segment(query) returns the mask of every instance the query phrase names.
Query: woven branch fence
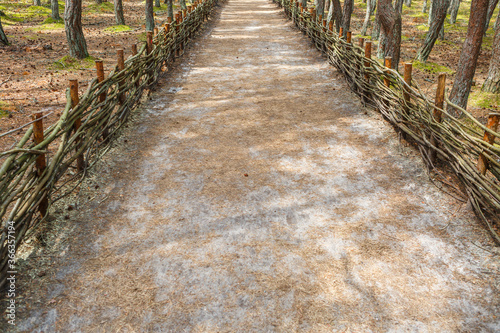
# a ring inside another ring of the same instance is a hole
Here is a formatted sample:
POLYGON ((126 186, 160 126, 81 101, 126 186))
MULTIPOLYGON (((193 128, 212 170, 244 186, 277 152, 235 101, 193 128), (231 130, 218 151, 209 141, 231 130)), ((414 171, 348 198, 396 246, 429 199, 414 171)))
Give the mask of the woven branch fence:
MULTIPOLYGON (((138 51, 135 44, 132 48, 133 57, 123 61, 123 50, 119 51, 118 65, 105 80, 102 76, 91 81, 85 94, 79 99, 77 82, 71 82, 67 95, 68 102, 58 121, 43 132, 42 116, 38 115, 21 140, 11 149, 0 153, 0 158, 3 162, 0 168, 0 216, 3 226, 0 242, 0 286, 4 285, 8 271, 15 271, 14 255, 22 241, 46 219, 49 207, 77 188, 88 169, 94 165, 109 148, 118 131, 124 124, 133 110, 137 108, 146 90, 155 84, 163 66, 169 66, 177 56, 182 54, 185 46, 208 17, 212 10, 217 4, 217 0, 201 0, 182 12, 177 13, 175 21, 167 24, 160 31, 148 32, 148 40, 138 51), (54 152, 49 152, 49 146, 57 147, 54 152), (81 181, 75 182, 75 178, 81 181)), ((6 134, 0 134, 0 138, 6 134)))
POLYGON ((465 110, 450 102, 445 95, 445 74, 440 75, 435 103, 422 93, 415 81, 411 79, 411 64, 405 64, 404 78, 397 71, 390 69, 390 59, 386 59, 384 66, 371 59, 371 42, 360 38, 359 45, 353 45, 350 32, 333 32, 333 24, 322 19, 312 8, 304 8, 295 0, 273 0, 278 6, 283 8, 287 17, 292 20, 299 29, 310 37, 318 49, 326 55, 331 63, 344 75, 352 91, 359 95, 365 103, 371 105, 380 111, 382 115, 408 139, 416 144, 425 162, 431 169, 435 169, 437 161, 448 165, 462 183, 462 190, 479 218, 484 222, 496 243, 500 245, 500 237, 497 232, 500 220, 500 146, 494 143, 500 136, 497 131, 500 114, 496 113, 490 114, 487 126, 483 125, 465 110), (462 112, 463 116, 457 118, 448 113, 443 106, 443 101, 462 112))

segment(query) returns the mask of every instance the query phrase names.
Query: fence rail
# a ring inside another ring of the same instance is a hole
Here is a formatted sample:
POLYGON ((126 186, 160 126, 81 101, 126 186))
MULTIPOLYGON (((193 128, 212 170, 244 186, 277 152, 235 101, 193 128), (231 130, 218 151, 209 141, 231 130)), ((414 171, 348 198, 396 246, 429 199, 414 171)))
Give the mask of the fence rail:
POLYGON ((92 80, 83 96, 78 96, 78 82, 72 81, 67 92, 67 104, 58 121, 44 131, 42 123, 43 116, 37 114, 34 122, 14 148, 0 153, 0 160, 4 161, 0 168, 0 216, 2 223, 2 230, 0 242, 0 287, 5 283, 7 271, 12 270, 13 255, 26 236, 45 220, 49 207, 77 187, 80 182, 71 182, 76 178, 83 179, 88 168, 92 167, 109 148, 117 132, 127 120, 130 114, 139 104, 145 90, 155 84, 163 66, 168 66, 182 53, 185 46, 200 27, 217 3, 217 0, 201 0, 176 15, 175 21, 167 24, 153 36, 153 32, 147 32, 148 41, 138 50, 135 44, 132 48, 132 55, 128 60, 123 60, 123 50, 118 51, 118 66, 104 79, 101 62, 96 63, 98 78, 92 80), (67 170, 71 168, 77 171, 72 177, 67 170), (57 147, 54 153, 49 153, 49 146, 57 147))
POLYGON ((297 0, 272 0, 283 9, 287 17, 292 20, 298 28, 310 37, 318 49, 326 55, 331 63, 344 75, 351 89, 361 97, 364 102, 377 108, 385 118, 408 138, 416 144, 424 160, 429 167, 434 169, 437 161, 447 164, 463 185, 465 194, 477 215, 485 224, 497 244, 500 244, 500 237, 496 231, 500 224, 500 146, 494 142, 500 135, 497 131, 500 114, 495 112, 489 115, 487 127, 483 125, 465 110, 450 102, 445 95, 443 73, 439 78, 439 89, 434 103, 421 92, 416 81, 411 79, 411 64, 405 64, 405 74, 403 78, 397 71, 390 69, 390 59, 386 59, 385 67, 371 59, 371 42, 360 38, 358 47, 351 42, 351 33, 335 32, 331 23, 327 26, 327 22, 312 9, 303 8, 297 0), (463 116, 458 118, 447 112, 443 105, 443 98, 447 105, 460 110, 463 116))

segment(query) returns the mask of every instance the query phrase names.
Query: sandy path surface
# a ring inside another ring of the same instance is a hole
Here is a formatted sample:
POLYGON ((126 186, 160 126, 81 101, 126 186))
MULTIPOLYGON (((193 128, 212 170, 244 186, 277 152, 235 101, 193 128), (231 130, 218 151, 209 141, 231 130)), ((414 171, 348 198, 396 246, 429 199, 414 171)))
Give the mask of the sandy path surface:
POLYGON ((62 256, 63 266, 55 273, 44 300, 33 304, 18 328, 25 331, 186 332, 371 332, 443 332, 500 330, 498 292, 498 258, 471 243, 491 248, 483 229, 463 206, 430 184, 420 160, 410 148, 401 147, 392 128, 378 114, 362 107, 340 76, 297 30, 284 20, 280 11, 266 0, 229 0, 211 32, 197 41, 193 51, 161 87, 121 141, 122 145, 109 154, 88 183, 99 186, 94 198, 75 217, 79 230, 62 256))

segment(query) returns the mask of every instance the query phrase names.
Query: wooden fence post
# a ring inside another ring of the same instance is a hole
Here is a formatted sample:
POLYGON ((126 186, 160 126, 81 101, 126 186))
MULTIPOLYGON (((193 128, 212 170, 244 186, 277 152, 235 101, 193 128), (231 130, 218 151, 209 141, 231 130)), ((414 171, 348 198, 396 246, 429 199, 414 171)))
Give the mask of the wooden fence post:
MULTIPOLYGON (((98 82, 102 82, 104 79, 104 74, 103 61, 101 60, 96 60, 95 62, 98 82)), ((103 140, 106 140, 109 135, 109 131, 107 127, 105 127, 102 134, 103 140)), ((105 101, 106 97, 106 92, 104 92, 99 95, 99 102, 102 103, 105 101)))
MULTIPOLYGON (((176 34, 175 39, 177 42, 177 35, 179 32, 179 23, 180 25, 179 18, 179 12, 175 13, 175 30, 176 34)), ((175 50, 175 56, 178 57, 180 56, 180 52, 179 45, 176 45, 175 50)))
MULTIPOLYGON (((386 67, 390 69, 392 65, 392 58, 390 57, 386 57, 384 62, 385 66, 386 67)), ((390 81, 388 77, 386 76, 384 76, 384 83, 386 87, 389 87, 390 85, 390 81)))
POLYGON ((352 39, 352 33, 351 31, 347 31, 346 36, 346 42, 350 44, 352 39))
POLYGON ((365 43, 365 39, 361 37, 358 38, 359 47, 364 48, 365 43))
POLYGON ((333 24, 334 24, 333 20, 330 20, 329 25, 329 26, 328 30, 333 33, 333 24))
MULTIPOLYGON (((487 128, 493 131, 493 132, 497 132, 500 117, 500 113, 494 113, 489 115, 487 124, 487 128)), ((489 162, 487 158, 483 152, 479 156, 477 167, 479 171, 482 175, 485 175, 487 170, 489 166, 489 162)), ((495 140, 495 136, 485 131, 483 139, 485 141, 491 145, 493 145, 495 140)))
MULTIPOLYGON (((436 108, 433 111, 433 117, 436 122, 441 123, 442 119, 442 111, 439 109, 443 109, 444 105, 444 100, 446 80, 446 73, 440 73, 438 77, 438 86, 436 91, 435 104, 436 108)), ((429 154, 429 158, 431 163, 435 162, 437 154, 437 151, 431 148, 430 147, 429 154)), ((438 142, 434 134, 432 134, 430 139, 430 143, 434 146, 438 146, 438 142)))
MULTIPOLYGON (((36 145, 40 144, 44 139, 43 124, 43 112, 38 112, 33 115, 34 120, 37 120, 33 124, 33 140, 36 145)), ((46 158, 45 154, 40 154, 37 158, 35 162, 38 177, 42 177, 41 176, 46 168, 46 158)), ((46 216, 48 207, 48 199, 45 193, 42 198, 38 207, 38 210, 43 218, 46 216)))
MULTIPOLYGON (((365 44, 364 50, 365 54, 364 55, 366 59, 365 59, 364 63, 365 71, 364 78, 366 82, 367 86, 370 82, 370 78, 368 73, 367 72, 366 68, 369 68, 371 65, 368 59, 371 59, 372 49, 372 42, 371 40, 367 40, 365 44)), ((368 103, 369 99, 371 95, 369 91, 367 90, 366 89, 363 93, 363 97, 362 99, 365 104, 368 103)))
MULTIPOLYGON (((412 75, 412 63, 405 63, 404 66, 404 80, 407 85, 411 87, 412 75)), ((404 92, 404 98, 406 103, 408 104, 410 101, 410 92, 409 94, 410 89, 405 87, 404 92)))
MULTIPOLYGON (((124 58, 124 50, 122 49, 117 49, 117 65, 118 71, 122 71, 125 69, 124 58)), ((121 103, 122 105, 125 101, 125 93, 120 93, 118 97, 120 105, 121 103)), ((125 82, 126 81, 122 80, 118 83, 119 85, 120 90, 121 89, 125 83, 125 82)))
MULTIPOLYGON (((74 109, 79 102, 78 84, 78 80, 74 79, 69 80, 70 89, 71 105, 74 113, 74 109)), ((76 158, 77 164, 77 171, 83 171, 85 165, 83 153, 76 158)), ((75 120, 74 127, 75 133, 80 128, 81 124, 81 118, 79 117, 75 120)), ((77 138, 75 142, 76 146, 77 151, 81 146, 81 138, 77 138)))
POLYGON ((340 27, 339 30, 339 38, 343 38, 343 27, 340 27))
POLYGON ((146 32, 147 36, 147 54, 150 54, 152 52, 153 48, 153 33, 152 31, 148 31, 146 32))

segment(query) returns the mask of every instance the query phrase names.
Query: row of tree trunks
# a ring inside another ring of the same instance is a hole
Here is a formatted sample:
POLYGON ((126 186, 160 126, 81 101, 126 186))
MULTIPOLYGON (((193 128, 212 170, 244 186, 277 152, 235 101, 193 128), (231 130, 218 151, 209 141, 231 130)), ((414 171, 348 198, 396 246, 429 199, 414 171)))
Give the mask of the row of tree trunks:
POLYGON ((0 18, 0 42, 5 45, 8 45, 9 43, 6 35, 5 35, 1 21, 1 15, 0 18))
POLYGON ((80 59, 85 58, 89 56, 87 49, 87 45, 84 36, 83 32, 81 19, 82 15, 82 0, 66 0, 64 18, 66 35, 69 48, 70 56, 80 59))
MULTIPOLYGON (((466 39, 463 45, 452 90, 450 94, 450 101, 459 106, 465 109, 467 105, 467 102, 475 72, 483 38, 488 7, 488 0, 472 0, 471 5, 469 21, 466 39)), ((462 114, 452 107, 447 110, 453 115, 458 117, 462 114)))
POLYGON ((486 92, 496 93, 500 93, 500 13, 499 13, 496 20, 495 27, 495 35, 493 43, 492 51, 489 69, 487 78, 483 85, 482 90, 486 92))
POLYGON ((394 7, 391 0, 378 0, 378 4, 377 15, 381 28, 386 39, 384 50, 384 57, 392 57, 392 68, 397 70, 399 66, 400 55, 401 37, 402 22, 401 15, 403 0, 396 0, 394 7))
POLYGON ((432 21, 424 41, 423 45, 419 51, 417 55, 417 59, 423 62, 427 61, 430 53, 444 25, 444 23, 450 3, 450 0, 434 0, 433 3, 432 10, 434 17, 432 21))
POLYGON ((352 0, 344 0, 343 10, 342 17, 342 23, 343 33, 344 39, 346 36, 348 31, 350 31, 350 26, 352 13, 354 8, 354 1, 352 0))

